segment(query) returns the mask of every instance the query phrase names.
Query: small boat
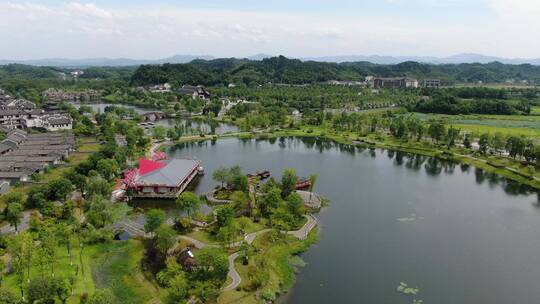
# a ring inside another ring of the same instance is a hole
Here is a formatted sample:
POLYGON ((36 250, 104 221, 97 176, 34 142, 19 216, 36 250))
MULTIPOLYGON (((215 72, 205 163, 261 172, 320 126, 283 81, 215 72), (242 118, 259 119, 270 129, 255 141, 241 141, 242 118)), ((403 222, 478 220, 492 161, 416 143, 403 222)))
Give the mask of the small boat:
POLYGON ((200 175, 204 175, 205 171, 204 173, 204 168, 203 166, 199 166, 197 169, 198 174, 200 175))
POLYGON ((296 190, 303 190, 308 189, 311 185, 311 181, 309 179, 305 178, 299 178, 296 184, 296 190))

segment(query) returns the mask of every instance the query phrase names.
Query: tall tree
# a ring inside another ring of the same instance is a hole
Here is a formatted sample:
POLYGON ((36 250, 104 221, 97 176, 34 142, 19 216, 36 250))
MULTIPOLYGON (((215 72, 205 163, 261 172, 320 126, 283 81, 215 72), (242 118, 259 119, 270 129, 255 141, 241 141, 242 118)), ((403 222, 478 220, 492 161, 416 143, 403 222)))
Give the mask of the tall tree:
POLYGON ((165 218, 166 216, 164 211, 162 210, 157 209, 153 209, 149 211, 148 211, 146 215, 146 222, 144 228, 145 228, 145 232, 149 233, 153 232, 165 222, 165 218))
POLYGON ((175 232, 172 228, 167 225, 163 224, 155 230, 153 240, 155 248, 164 256, 166 256, 168 252, 174 245, 176 241, 176 236, 175 232))
POLYGON ((18 232, 18 227, 21 221, 22 216, 23 212, 23 208, 22 204, 15 202, 10 204, 5 208, 4 212, 4 216, 10 225, 14 227, 16 232, 18 232))
POLYGON ((284 170, 281 181, 281 185, 282 189, 281 193, 281 197, 284 198, 288 197, 296 188, 296 184, 298 180, 298 178, 294 169, 290 168, 284 170))
POLYGON ((176 205, 177 205, 181 212, 186 212, 188 216, 189 217, 198 210, 201 204, 199 197, 197 197, 194 193, 185 191, 181 194, 176 201, 176 205))
POLYGON ((226 168, 219 168, 215 170, 214 169, 213 176, 212 174, 214 180, 221 183, 221 184, 222 189, 224 185, 229 179, 230 175, 230 171, 226 168))

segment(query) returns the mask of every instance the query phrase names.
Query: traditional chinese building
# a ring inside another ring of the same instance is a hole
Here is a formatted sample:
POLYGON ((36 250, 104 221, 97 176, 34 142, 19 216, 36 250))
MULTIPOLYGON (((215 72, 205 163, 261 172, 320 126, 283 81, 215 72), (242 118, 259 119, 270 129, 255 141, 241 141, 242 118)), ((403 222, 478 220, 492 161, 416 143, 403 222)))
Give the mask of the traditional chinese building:
POLYGON ((138 172, 135 175, 133 181, 129 186, 132 192, 132 196, 136 198, 176 198, 185 190, 190 183, 202 170, 202 161, 191 159, 173 159, 165 162, 161 162, 144 159, 140 159, 138 172))

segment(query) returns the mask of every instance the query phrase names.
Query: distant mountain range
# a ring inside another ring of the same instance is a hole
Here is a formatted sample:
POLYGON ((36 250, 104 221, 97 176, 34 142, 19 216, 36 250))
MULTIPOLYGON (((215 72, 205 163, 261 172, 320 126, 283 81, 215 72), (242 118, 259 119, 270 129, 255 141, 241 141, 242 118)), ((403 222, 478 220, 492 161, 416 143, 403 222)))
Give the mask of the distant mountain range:
MULTIPOLYGON (((359 62, 363 61, 378 64, 396 64, 408 61, 412 61, 424 63, 435 64, 488 63, 497 61, 506 64, 525 64, 540 65, 540 58, 535 59, 519 58, 507 58, 483 55, 470 53, 471 54, 460 54, 448 57, 412 56, 382 56, 376 55, 364 56, 360 55, 342 56, 309 57, 299 58, 304 61, 331 62, 339 63, 348 62, 359 62)), ((101 58, 71 59, 57 58, 30 60, 0 60, 0 65, 15 63, 39 66, 51 66, 69 68, 82 68, 92 66, 104 66, 108 67, 121 66, 136 66, 146 64, 187 63, 197 59, 209 60, 216 59, 216 57, 205 55, 200 56, 192 55, 177 55, 167 58, 153 60, 141 59, 119 58, 101 58)), ((274 56, 266 54, 258 54, 246 58, 250 60, 260 60, 274 56)))

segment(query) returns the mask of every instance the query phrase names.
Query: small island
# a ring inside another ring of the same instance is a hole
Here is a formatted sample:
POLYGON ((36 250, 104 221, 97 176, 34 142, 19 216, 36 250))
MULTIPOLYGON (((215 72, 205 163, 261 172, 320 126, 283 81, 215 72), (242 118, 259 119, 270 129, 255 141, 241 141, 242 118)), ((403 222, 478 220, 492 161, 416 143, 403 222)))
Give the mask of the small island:
MULTIPOLYGON (((297 190, 301 185, 294 169, 285 169, 279 182, 270 176, 270 172, 245 174, 239 166, 229 168, 218 168, 211 175, 219 185, 201 198, 188 190, 180 194, 175 203, 179 212, 176 217, 167 219, 164 211, 157 209, 149 210, 146 214, 144 226, 139 233, 130 232, 129 227, 138 226, 135 222, 125 222, 117 227, 117 233, 135 236, 144 240, 145 247, 143 264, 161 288, 167 289, 166 301, 170 303, 189 302, 249 303, 272 302, 291 287, 294 281, 294 268, 301 260, 297 255, 304 251, 315 241, 317 236, 315 228, 318 222, 314 214, 320 210, 323 199, 312 191, 318 177, 312 174, 309 179, 309 191, 297 190), (213 211, 206 215, 199 212, 200 205, 207 202, 213 211)), ((147 171, 149 165, 157 170, 163 166, 153 165, 147 160, 143 162, 145 176, 153 173, 147 171)))

